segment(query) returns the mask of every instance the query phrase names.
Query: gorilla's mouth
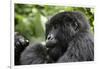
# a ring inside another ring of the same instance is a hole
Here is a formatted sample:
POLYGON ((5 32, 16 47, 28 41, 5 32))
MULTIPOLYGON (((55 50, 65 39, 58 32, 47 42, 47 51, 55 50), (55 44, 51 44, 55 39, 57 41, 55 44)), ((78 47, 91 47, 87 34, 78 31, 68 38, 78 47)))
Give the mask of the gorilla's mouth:
POLYGON ((56 40, 46 40, 46 47, 49 48, 54 48, 56 45, 58 41, 56 40))

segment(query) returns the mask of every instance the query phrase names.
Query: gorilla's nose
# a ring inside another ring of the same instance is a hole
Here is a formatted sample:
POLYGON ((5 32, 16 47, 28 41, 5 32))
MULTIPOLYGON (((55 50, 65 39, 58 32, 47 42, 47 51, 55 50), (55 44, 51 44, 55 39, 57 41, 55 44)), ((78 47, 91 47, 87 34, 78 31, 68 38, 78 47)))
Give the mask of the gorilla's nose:
POLYGON ((55 37, 51 34, 47 36, 47 40, 53 40, 54 38, 55 37))
POLYGON ((57 41, 54 36, 55 35, 51 34, 47 36, 46 45, 47 48, 53 48, 57 42, 57 41))

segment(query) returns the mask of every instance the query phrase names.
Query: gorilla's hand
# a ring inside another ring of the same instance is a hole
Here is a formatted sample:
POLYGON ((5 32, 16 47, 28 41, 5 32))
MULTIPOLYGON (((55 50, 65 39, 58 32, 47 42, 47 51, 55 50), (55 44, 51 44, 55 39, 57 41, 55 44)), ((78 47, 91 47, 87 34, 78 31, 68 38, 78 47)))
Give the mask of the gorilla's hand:
POLYGON ((22 36, 17 32, 15 32, 15 51, 21 52, 22 51, 29 45, 29 41, 22 36))

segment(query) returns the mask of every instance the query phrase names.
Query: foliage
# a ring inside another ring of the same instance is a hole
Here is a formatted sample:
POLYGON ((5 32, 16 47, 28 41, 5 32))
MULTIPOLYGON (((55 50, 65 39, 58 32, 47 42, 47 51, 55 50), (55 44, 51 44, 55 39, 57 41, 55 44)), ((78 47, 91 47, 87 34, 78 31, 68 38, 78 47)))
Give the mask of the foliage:
POLYGON ((94 9, 92 8, 76 7, 59 6, 41 5, 25 4, 15 4, 15 19, 14 17, 15 21, 15 31, 19 32, 20 33, 28 39, 35 42, 40 41, 46 40, 45 39, 45 32, 44 34, 45 30, 45 24, 49 17, 59 12, 64 11, 80 11, 84 13, 84 15, 85 13, 90 22, 92 32, 93 30, 94 32, 94 9))

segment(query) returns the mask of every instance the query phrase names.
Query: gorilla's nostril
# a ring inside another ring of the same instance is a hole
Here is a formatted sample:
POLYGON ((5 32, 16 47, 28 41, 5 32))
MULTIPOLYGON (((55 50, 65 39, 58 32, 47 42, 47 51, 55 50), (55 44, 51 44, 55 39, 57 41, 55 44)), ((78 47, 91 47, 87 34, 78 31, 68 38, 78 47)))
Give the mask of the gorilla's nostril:
POLYGON ((52 35, 48 35, 47 40, 53 40, 54 38, 55 37, 51 34, 52 35))
POLYGON ((51 38, 51 36, 47 36, 49 37, 46 39, 50 40, 51 38))

